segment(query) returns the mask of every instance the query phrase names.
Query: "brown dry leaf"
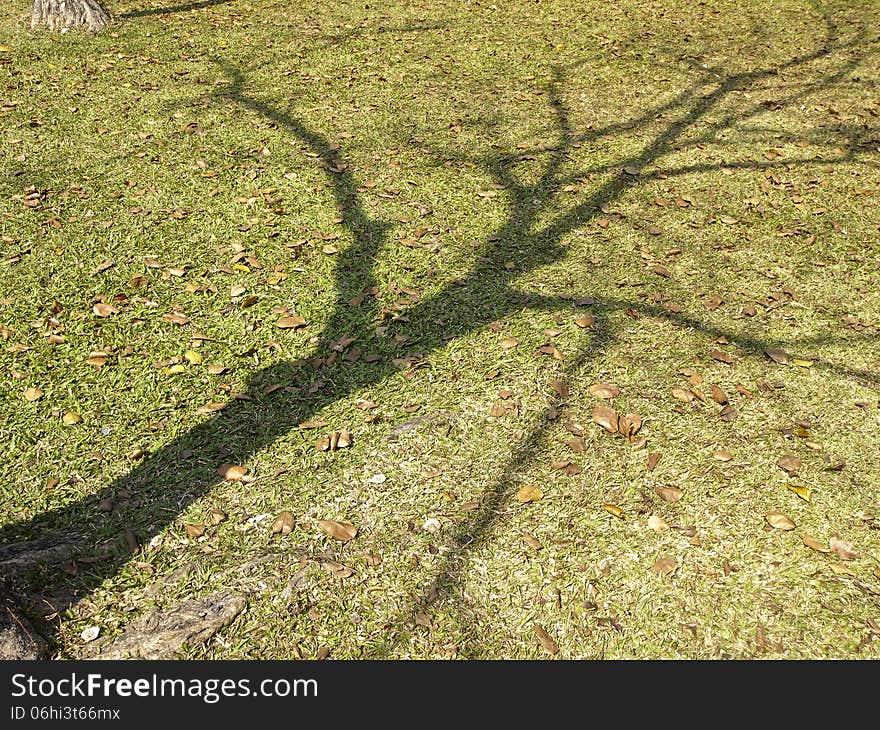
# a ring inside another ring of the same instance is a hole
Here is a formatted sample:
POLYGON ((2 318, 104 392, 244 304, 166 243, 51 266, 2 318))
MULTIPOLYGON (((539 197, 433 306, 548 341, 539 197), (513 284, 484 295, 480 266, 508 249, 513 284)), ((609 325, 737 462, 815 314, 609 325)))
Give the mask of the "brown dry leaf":
POLYGON ((802 462, 800 458, 789 454, 781 457, 777 460, 776 465, 790 474, 794 474, 798 472, 802 466, 802 462))
POLYGON ((734 358, 730 354, 718 349, 714 349, 710 352, 710 356, 717 361, 722 362, 726 364, 731 364, 734 362, 734 358))
POLYGON ((555 379, 551 385, 552 389, 558 394, 560 398, 567 398, 570 394, 570 389, 568 385, 565 381, 559 379, 555 379))
POLYGON ((617 385, 609 383, 599 383, 590 386, 587 391, 595 397, 601 399, 610 399, 620 395, 620 389, 617 385))
POLYGON ((295 528, 295 519, 291 512, 287 511, 282 511, 274 521, 271 526, 271 534, 276 534, 287 535, 295 528))
POLYGON ((221 523, 228 519, 228 514, 222 510, 218 508, 212 508, 209 513, 212 524, 216 525, 221 523))
POLYGON ((66 425, 75 425, 81 423, 83 419, 79 413, 72 411, 66 411, 62 417, 62 422, 66 425))
POLYGON ((632 413, 628 413, 618 419, 618 429, 621 434, 631 442, 642 427, 643 422, 640 415, 632 413))
POLYGON ((829 548, 837 555, 840 560, 849 561, 858 558, 859 554, 855 551, 854 546, 850 543, 840 539, 836 536, 832 536, 829 541, 829 548))
POLYGON ((694 393, 687 389, 679 387, 673 387, 671 392, 674 398, 683 402, 689 402, 693 401, 694 397, 694 393))
POLYGON ((219 375, 225 372, 227 368, 224 366, 217 364, 209 364, 206 368, 209 374, 214 375, 219 375))
POLYGON ((231 481, 241 481, 247 472, 247 468, 245 466, 233 464, 224 464, 217 468, 217 472, 224 480, 231 481))
POLYGON ((202 536, 205 532, 205 525, 201 524, 186 524, 185 527, 187 535, 192 538, 197 538, 202 536))
POLYGON ((188 324, 192 320, 184 314, 177 312, 170 312, 163 315, 163 320, 170 323, 181 326, 188 324))
POLYGON ((518 491, 516 495, 517 500, 523 504, 537 501, 543 498, 543 492, 539 487, 533 486, 525 486, 518 491))
POLYGON ((327 560, 322 563, 324 568, 335 577, 342 579, 348 578, 356 572, 351 568, 335 561, 327 560))
POLYGON ((602 405, 598 405, 594 407, 592 414, 592 420, 610 433, 617 432, 619 424, 618 413, 613 409, 602 405))
POLYGON ((796 525, 789 517, 780 512, 770 511, 765 516, 766 521, 775 529, 786 531, 795 529, 796 525))
POLYGON ((338 432, 338 436, 336 442, 336 448, 339 449, 346 448, 350 447, 352 443, 352 439, 350 433, 347 429, 343 429, 338 432))
POLYGON ((655 487, 655 491, 665 502, 674 503, 680 500, 683 496, 683 491, 675 487, 661 487, 655 487))
POLYGON ((596 320, 595 316, 589 314, 585 314, 577 317, 574 321, 577 326, 581 328, 588 328, 592 327, 596 324, 596 320))
POLYGON ((197 409, 197 413, 202 414, 206 414, 218 412, 227 406, 227 403, 223 402, 210 402, 201 406, 197 409))
POLYGON ((729 461, 733 458, 732 453, 724 449, 720 449, 713 452, 713 459, 718 461, 725 462, 729 461))
POLYGON ((299 316, 287 316, 279 319, 276 323, 276 327, 283 329, 295 329, 307 326, 307 323, 305 319, 299 316))
POLYGON ((105 318, 117 313, 118 313, 118 309, 113 305, 101 302, 94 305, 92 308, 93 313, 98 317, 105 318))
POLYGON ((788 364, 790 360, 790 355, 784 350, 777 348, 768 348, 765 352, 766 355, 776 363, 784 365, 788 364))
POLYGON ((519 342, 517 338, 513 337, 509 337, 503 339, 499 341, 498 346, 503 350, 508 350, 513 348, 517 346, 519 342))
POLYGON ((543 547, 542 543, 535 538, 531 533, 525 532, 527 533, 523 533, 522 538, 525 543, 534 550, 538 551, 542 549, 543 547))
POLYGON ((812 489, 805 486, 789 484, 787 488, 793 492, 799 497, 810 504, 812 495, 812 489))
POLYGON ((647 524, 650 529, 658 533, 664 531, 668 528, 668 524, 660 517, 655 515, 651 515, 648 519, 647 524))
POLYGON ((665 576, 673 572, 677 567, 677 561, 671 558, 665 557, 661 557, 656 560, 652 566, 652 570, 653 570, 662 576, 665 576))
POLYGON ((605 510, 616 517, 623 519, 624 515, 624 510, 618 506, 610 503, 606 503, 602 505, 605 510))
POLYGON ((45 394, 41 389, 33 387, 29 387, 23 392, 23 396, 25 400, 29 402, 33 402, 41 398, 45 394))
POLYGON ((801 539, 804 545, 816 551, 823 553, 827 553, 831 552, 830 548, 823 543, 808 534, 803 534, 801 539))
POLYGON ((733 405, 728 404, 723 407, 719 414, 720 421, 728 422, 732 422, 738 417, 739 413, 737 409, 732 406, 733 405))
POLYGON ((567 442, 568 445, 574 453, 582 453, 586 451, 586 441, 581 437, 575 437, 567 442))
POLYGON ((344 522, 331 520, 320 520, 318 523, 319 528, 329 536, 341 542, 347 542, 353 539, 358 534, 358 527, 348 522, 344 522))
POLYGON ((536 623, 534 626, 535 632, 542 646, 549 654, 554 655, 559 654, 559 647, 555 641, 541 625, 536 623))
POLYGON ((717 403, 721 405, 726 405, 728 402, 728 397, 724 391, 716 385, 711 385, 711 393, 713 400, 717 403))
POLYGON ((660 459, 660 453, 656 452, 650 452, 647 457, 647 471, 653 471, 656 467, 660 459))

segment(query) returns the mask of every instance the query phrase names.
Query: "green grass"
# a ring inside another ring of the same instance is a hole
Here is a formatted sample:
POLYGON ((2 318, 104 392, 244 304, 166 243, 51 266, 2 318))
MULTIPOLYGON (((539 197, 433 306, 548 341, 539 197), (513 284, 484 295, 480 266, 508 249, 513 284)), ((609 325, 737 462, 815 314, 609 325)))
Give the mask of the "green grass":
POLYGON ((560 658, 879 658, 867 620, 879 620, 880 347, 880 114, 877 7, 864 2, 564 3, 349 3, 228 2, 188 11, 149 14, 165 0, 125 0, 111 4, 119 22, 100 36, 33 34, 21 17, 25 5, 0 9, 0 121, 0 530, 4 542, 57 532, 82 535, 88 554, 16 579, 60 658, 84 655, 83 628, 99 625, 106 641, 142 612, 224 588, 248 594, 248 610, 206 644, 181 651, 188 658, 311 658, 324 646, 333 658, 541 658, 536 622, 557 640, 560 658), (644 418, 642 450, 592 424, 592 383, 617 383, 614 409, 644 418), (802 545, 803 534, 851 542, 859 556, 846 562, 802 545), (321 519, 348 520, 360 528, 351 543, 337 543, 316 529, 321 519), (352 448, 318 453, 315 438, 344 427, 354 435, 352 448), (688 386, 687 369, 700 375, 707 401, 680 402, 670 389, 688 386), (222 463, 246 464, 252 483, 223 482, 215 472, 222 463), (268 527, 282 509, 297 517, 292 534, 273 538, 268 527), (709 386, 722 387, 739 415, 725 422, 709 386), (770 510, 787 514, 797 529, 774 531, 764 520, 770 510), (775 364, 765 349, 780 348, 811 365, 775 364), (804 460, 797 478, 775 465, 788 452, 804 460), (514 496, 525 485, 540 486, 544 499, 523 505, 514 496), (301 315, 308 326, 294 330, 274 327, 284 314, 301 315), (582 424, 585 451, 571 451, 572 424, 582 424), (325 569, 330 559, 355 570, 342 580, 325 569), (681 488, 680 501, 664 502, 654 487, 681 488), (677 561, 668 576, 651 569, 660 556, 677 561), (197 412, 207 402, 228 402, 217 415, 197 412), (188 537, 186 524, 208 524, 204 537, 188 537), (192 319, 183 327, 162 320, 171 311, 192 319), (99 318, 92 307, 113 302, 117 313, 99 318), (660 533, 647 528, 652 514, 671 526, 660 533), (562 459, 581 467, 570 476, 552 464, 562 459), (809 504, 786 486, 810 486, 809 504), (134 556, 125 544, 128 529, 141 545, 134 556), (711 358, 715 348, 734 356, 732 365, 711 358), (591 329, 575 325, 583 313, 596 317, 591 329), (95 353, 108 353, 102 368, 86 362, 95 353), (649 451, 661 454, 655 470, 645 468, 649 451), (44 391, 33 403, 22 397, 28 387, 44 391), (211 526, 212 508, 230 519, 211 526), (563 358, 539 352, 549 342, 563 358))

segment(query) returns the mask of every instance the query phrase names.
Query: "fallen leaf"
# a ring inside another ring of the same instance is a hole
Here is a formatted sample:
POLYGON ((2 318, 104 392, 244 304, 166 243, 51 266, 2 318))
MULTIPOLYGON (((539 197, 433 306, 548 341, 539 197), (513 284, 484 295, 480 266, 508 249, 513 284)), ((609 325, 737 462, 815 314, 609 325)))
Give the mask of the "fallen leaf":
POLYGON ((525 486, 518 491, 516 495, 517 500, 522 503, 528 503, 540 500, 543 496, 543 492, 539 487, 533 486, 525 486))
POLYGON ((722 362, 727 364, 731 364, 734 362, 734 358, 730 354, 718 349, 714 349, 710 352, 710 356, 717 361, 722 362))
POLYGON ((732 422, 738 417, 739 413, 737 409, 732 406, 733 405, 728 404, 723 407, 719 414, 720 421, 728 422, 732 422))
POLYGON ((733 458, 731 453, 724 449, 720 449, 713 452, 713 459, 718 461, 725 462, 729 461, 733 458))
POLYGON ((224 464, 217 468, 217 473, 224 479, 228 481, 241 481, 247 472, 247 468, 245 466, 233 464, 224 464))
POLYGON ((611 433, 617 432, 619 424, 618 413, 613 409, 602 405, 598 405, 594 407, 592 414, 592 420, 606 430, 611 433))
POLYGON ((592 327, 596 324, 596 320, 595 316, 589 314, 585 314, 577 317, 574 321, 577 326, 581 328, 588 328, 592 327))
POLYGON ((808 503, 811 502, 812 493, 812 489, 808 487, 799 485, 788 484, 787 488, 793 492, 799 497, 808 503))
POLYGON ((660 453, 656 452, 650 452, 647 457, 647 471, 653 471, 656 467, 660 459, 660 453))
POLYGON ((41 398, 45 394, 40 388, 29 387, 23 392, 23 396, 26 401, 33 402, 41 398))
POLYGON ((523 533, 522 538, 525 543, 534 550, 541 550, 543 547, 542 543, 535 538, 532 534, 525 532, 527 533, 523 533))
POLYGON ((178 312, 170 312, 163 315, 163 320, 170 323, 181 326, 188 324, 191 320, 190 318, 178 312))
POLYGON ((782 513, 771 511, 766 514, 765 517, 766 521, 774 528, 779 530, 788 531, 796 528, 796 524, 788 517, 782 513))
POLYGON ((803 534, 801 539, 804 545, 816 551, 823 553, 827 553, 831 552, 830 548, 826 545, 818 540, 807 534, 803 534))
POLYGON ((694 394, 689 390, 684 388, 678 387, 673 387, 671 392, 674 398, 683 402, 691 402, 694 398, 694 394))
POLYGON ((842 561, 849 561, 858 558, 859 554, 855 550, 852 544, 842 540, 835 536, 832 536, 829 541, 829 547, 842 561))
POLYGON ((75 425, 81 423, 83 419, 79 413, 72 411, 66 411, 62 417, 62 422, 66 425, 75 425))
POLYGON ((353 539, 358 534, 358 527, 348 522, 343 522, 331 520, 321 520, 317 523, 320 529, 333 538, 342 542, 347 542, 353 539))
POLYGON ((219 411, 226 407, 228 403, 222 402, 210 402, 201 406, 197 409, 197 413, 202 414, 214 413, 219 411))
POLYGON ((559 654, 559 648, 557 644, 554 640, 541 625, 536 623, 534 625, 534 629, 539 641, 543 647, 549 654, 554 655, 559 654))
POLYGON ((305 319, 299 316, 287 316, 279 319, 276 323, 276 327, 283 329, 295 329, 307 326, 307 323, 305 319))
POLYGON ((209 364, 206 368, 209 374, 214 375, 219 375, 225 372, 227 368, 224 366, 217 364, 209 364))
POLYGON ((665 502, 674 503, 680 500, 683 496, 683 491, 674 487, 661 487, 655 487, 655 491, 665 502))
POLYGON ((841 575, 848 575, 853 577, 857 577, 857 573, 849 567, 842 564, 831 564, 830 566, 832 571, 836 574, 841 575))
POLYGON ((606 503, 602 505, 605 510, 616 517, 623 519, 624 515, 624 510, 618 506, 610 503, 606 503))
POLYGON ((517 346, 519 342, 517 338, 513 337, 508 337, 510 338, 505 338, 499 341, 498 346, 503 350, 508 350, 513 348, 517 346))
POLYGON ((92 308, 93 313, 98 317, 105 318, 117 313, 118 313, 118 309, 113 305, 101 302, 94 305, 92 308))
POLYGON ((618 419, 618 429, 621 434, 631 442, 642 426, 643 421, 640 415, 632 413, 628 413, 618 419))
POLYGON ((190 364, 197 365, 203 363, 203 356, 198 352, 194 350, 187 350, 183 356, 190 364))
POLYGON ((710 390, 713 400, 717 403, 721 405, 726 405, 728 402, 728 397, 724 391, 716 385, 712 385, 710 390))
POLYGON ((608 383, 599 383, 590 386, 587 391, 595 397, 601 399, 610 399, 620 395, 620 389, 617 385, 608 383))
POLYGON ((216 525, 228 519, 228 514, 222 510, 218 508, 212 508, 209 513, 211 520, 212 524, 216 525))
POLYGON ((790 474, 794 474, 798 472, 802 466, 802 462, 800 458, 793 455, 784 455, 777 460, 776 464, 777 466, 790 474))
POLYGON ((789 363, 790 359, 790 355, 784 350, 777 348, 769 348, 764 352, 768 357, 778 364, 785 365, 789 363))
POLYGON ((658 533, 664 531, 668 528, 668 524, 660 517, 655 515, 651 515, 648 519, 647 524, 650 529, 658 533))
POLYGON ((652 566, 652 569, 659 574, 663 576, 668 575, 676 569, 677 563, 674 559, 666 557, 661 557, 656 560, 652 566))
POLYGON ((205 525, 201 524, 186 524, 185 529, 188 536, 192 538, 197 538, 203 536, 205 532, 205 525))
POLYGON ((287 535, 295 528, 295 519, 291 512, 287 511, 282 511, 274 521, 271 526, 271 534, 276 534, 287 535))
POLYGON ((342 579, 348 578, 356 572, 351 568, 335 561, 329 560, 323 561, 323 567, 335 577, 342 579))
POLYGON ((795 358, 791 361, 793 365, 804 368, 808 368, 813 366, 814 362, 809 360, 795 358))
POLYGON ((80 635, 83 641, 88 642, 94 641, 100 634, 100 627, 96 626, 90 626, 84 630, 80 635))

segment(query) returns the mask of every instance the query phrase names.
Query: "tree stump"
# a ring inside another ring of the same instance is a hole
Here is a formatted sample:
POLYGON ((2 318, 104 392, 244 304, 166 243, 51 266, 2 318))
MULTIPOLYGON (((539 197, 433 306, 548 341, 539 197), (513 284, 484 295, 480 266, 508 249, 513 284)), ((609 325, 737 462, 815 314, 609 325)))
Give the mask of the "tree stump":
POLYGON ((93 32, 97 32, 104 29, 110 22, 110 17, 108 13, 97 0, 33 0, 32 9, 31 26, 34 30, 44 25, 52 30, 83 29, 93 32))

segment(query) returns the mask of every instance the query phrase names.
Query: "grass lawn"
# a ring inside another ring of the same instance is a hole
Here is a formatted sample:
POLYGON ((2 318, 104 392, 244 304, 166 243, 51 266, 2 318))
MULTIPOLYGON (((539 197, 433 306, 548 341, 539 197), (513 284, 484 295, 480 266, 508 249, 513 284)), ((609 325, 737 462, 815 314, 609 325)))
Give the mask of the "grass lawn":
POLYGON ((246 598, 246 608, 207 640, 180 645, 185 658, 880 658, 880 6, 864 1, 630 2, 391 0, 382 4, 224 0, 171 7, 169 0, 113 0, 116 24, 100 35, 32 33, 23 0, 0 8, 0 544, 63 539, 79 545, 12 575, 26 609, 59 658, 84 657, 106 648, 138 618, 220 590, 246 598))

